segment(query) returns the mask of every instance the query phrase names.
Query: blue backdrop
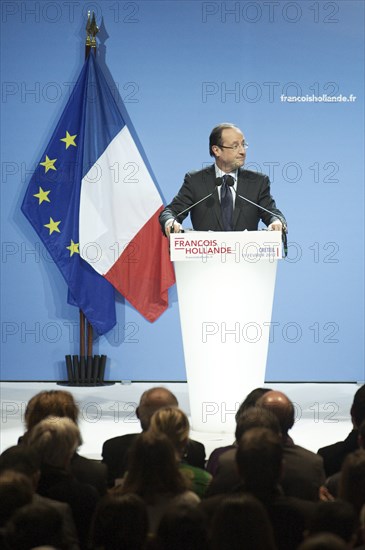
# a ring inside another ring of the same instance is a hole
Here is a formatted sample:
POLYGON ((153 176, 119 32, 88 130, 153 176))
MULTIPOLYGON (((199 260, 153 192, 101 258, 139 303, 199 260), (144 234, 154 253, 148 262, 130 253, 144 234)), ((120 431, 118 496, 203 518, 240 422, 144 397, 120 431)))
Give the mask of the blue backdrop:
MULTIPOLYGON (((2 40, 2 187, 1 218, 2 240, 2 380, 57 380, 65 378, 64 354, 78 353, 78 310, 66 304, 67 290, 64 280, 19 209, 30 178, 58 120, 83 64, 85 27, 88 8, 95 10, 98 23, 102 21, 99 55, 127 109, 157 179, 163 197, 167 203, 181 185, 185 172, 211 162, 208 152, 208 136, 212 127, 223 121, 235 122, 244 132, 249 145, 246 167, 270 174, 273 195, 289 222, 289 256, 279 265, 266 379, 272 381, 364 381, 364 101, 364 3, 360 1, 249 1, 245 2, 153 1, 69 1, 2 1, 2 40)), ((109 356, 107 377, 112 380, 185 380, 185 372, 175 286, 170 291, 170 308, 155 324, 148 323, 119 296, 117 306, 118 326, 95 342, 94 351, 109 356)))

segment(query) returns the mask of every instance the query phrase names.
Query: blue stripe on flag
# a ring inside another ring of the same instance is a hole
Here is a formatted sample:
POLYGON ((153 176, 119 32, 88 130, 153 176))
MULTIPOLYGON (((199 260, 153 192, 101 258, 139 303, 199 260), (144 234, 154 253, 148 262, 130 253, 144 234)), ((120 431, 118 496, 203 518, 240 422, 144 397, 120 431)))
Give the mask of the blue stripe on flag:
POLYGON ((116 323, 114 287, 81 258, 78 250, 79 236, 79 215, 81 180, 84 175, 119 131, 124 123, 121 115, 117 116, 113 103, 105 95, 105 89, 96 102, 92 101, 94 87, 105 80, 91 53, 86 61, 71 95, 48 145, 29 183, 22 205, 22 210, 39 236, 66 280, 69 290, 69 302, 79 307, 97 332, 102 334, 110 330, 116 323), (107 115, 108 123, 106 128, 98 126, 100 110, 104 109, 103 118, 107 115))

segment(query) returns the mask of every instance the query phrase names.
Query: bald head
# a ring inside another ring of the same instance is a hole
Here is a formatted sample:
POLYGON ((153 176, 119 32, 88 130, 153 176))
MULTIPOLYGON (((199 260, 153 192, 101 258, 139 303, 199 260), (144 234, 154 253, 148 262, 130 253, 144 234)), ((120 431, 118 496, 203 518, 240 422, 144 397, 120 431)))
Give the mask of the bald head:
POLYGON ((163 387, 156 387, 148 390, 142 394, 139 405, 136 411, 136 414, 140 421, 143 432, 148 429, 152 415, 158 410, 164 407, 178 407, 178 401, 175 395, 167 389, 163 387))
POLYGON ((290 400, 284 393, 277 391, 272 390, 266 393, 259 399, 257 403, 258 405, 271 411, 278 418, 282 433, 285 436, 292 427, 294 423, 294 408, 293 404, 290 400))

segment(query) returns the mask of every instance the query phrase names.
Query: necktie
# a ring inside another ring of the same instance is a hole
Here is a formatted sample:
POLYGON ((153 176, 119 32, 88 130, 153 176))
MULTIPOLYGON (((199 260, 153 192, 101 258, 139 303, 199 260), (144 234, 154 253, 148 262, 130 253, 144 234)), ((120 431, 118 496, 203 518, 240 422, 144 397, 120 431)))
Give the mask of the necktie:
POLYGON ((233 215, 233 199, 231 190, 229 185, 227 185, 227 179, 232 177, 228 175, 224 175, 222 179, 221 194, 221 210, 223 223, 224 231, 232 231, 233 227, 232 221, 233 215))

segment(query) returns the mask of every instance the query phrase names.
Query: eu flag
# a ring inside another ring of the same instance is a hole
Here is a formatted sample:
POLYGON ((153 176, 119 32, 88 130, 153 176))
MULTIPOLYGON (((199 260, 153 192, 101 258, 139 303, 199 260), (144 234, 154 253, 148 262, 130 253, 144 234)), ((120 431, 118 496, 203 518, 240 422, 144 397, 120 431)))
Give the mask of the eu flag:
MULTIPOLYGON (((90 150, 94 148, 90 140, 97 140, 97 136, 84 129, 90 125, 85 116, 91 116, 87 105, 92 99, 93 91, 89 89, 90 66, 94 67, 91 53, 85 63, 70 97, 48 145, 41 158, 28 186, 22 205, 23 212, 39 236, 61 272, 68 286, 68 302, 80 308, 97 333, 103 334, 112 329, 116 322, 114 287, 92 267, 93 256, 98 257, 101 252, 93 243, 87 243, 88 263, 81 258, 79 240, 79 216, 81 183, 86 171, 90 168, 90 150)), ((96 133, 104 129, 95 127, 96 133)))

